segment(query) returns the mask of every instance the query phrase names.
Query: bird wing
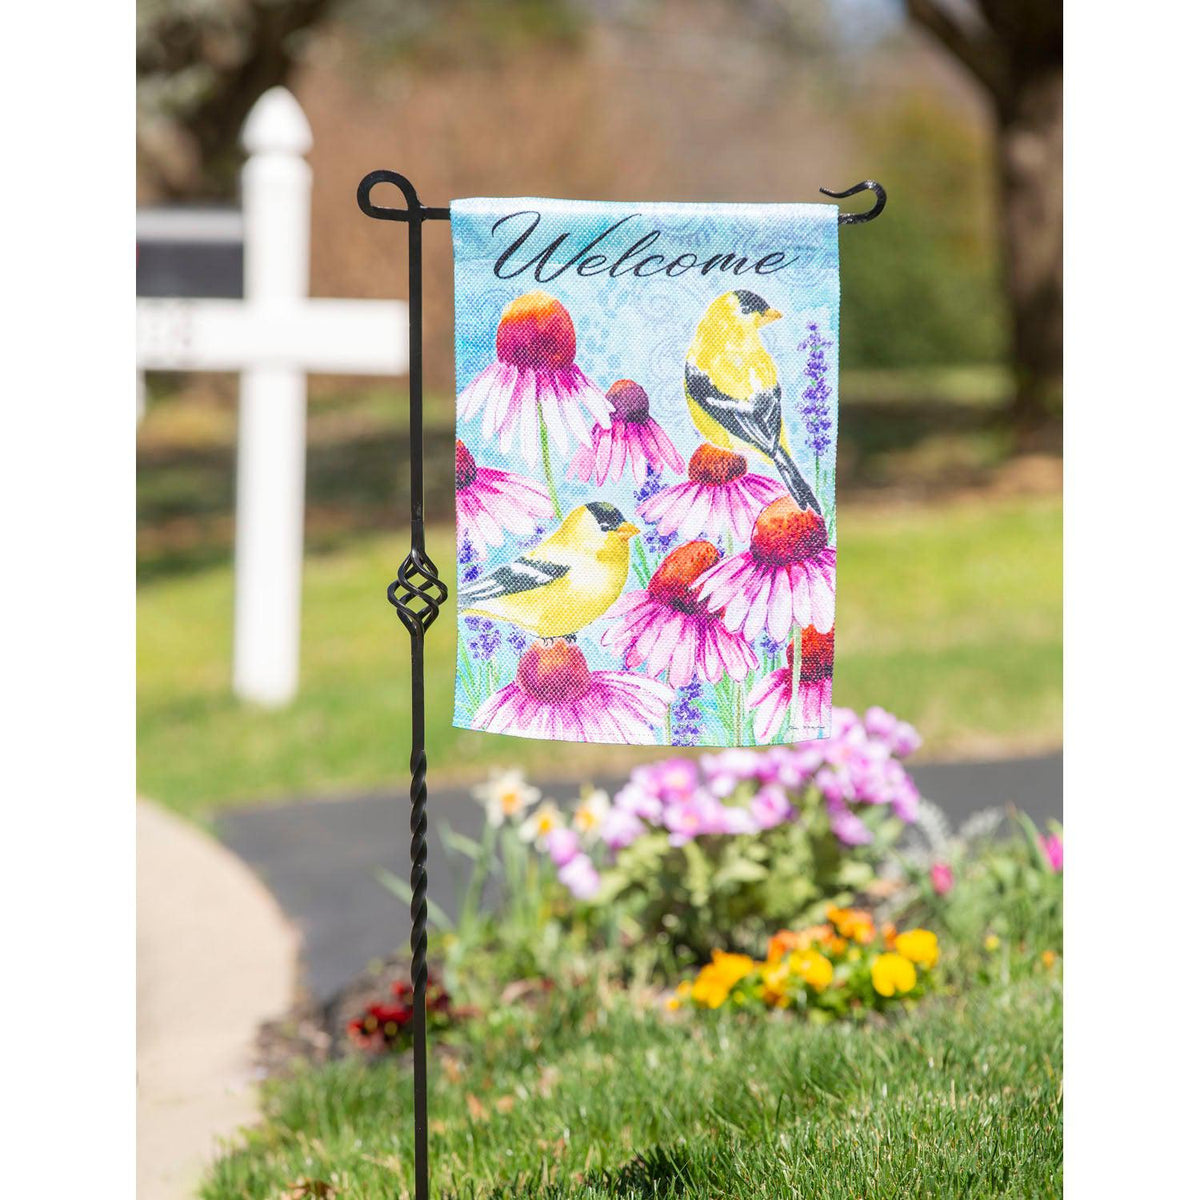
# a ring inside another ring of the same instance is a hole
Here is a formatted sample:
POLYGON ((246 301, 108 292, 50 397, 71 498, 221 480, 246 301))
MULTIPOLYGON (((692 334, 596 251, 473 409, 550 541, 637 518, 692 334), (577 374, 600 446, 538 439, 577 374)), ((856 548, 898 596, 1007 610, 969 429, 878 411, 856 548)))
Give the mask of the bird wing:
POLYGON ((560 563, 522 556, 471 583, 459 591, 459 606, 466 608, 501 597, 525 593, 547 585, 564 576, 569 570, 568 566, 560 563))
POLYGON ((769 456, 773 456, 778 446, 782 424, 781 388, 777 382, 772 388, 761 390, 741 400, 736 399, 716 386, 707 372, 688 362, 685 371, 685 385, 688 395, 721 426, 733 435, 750 444, 769 456))

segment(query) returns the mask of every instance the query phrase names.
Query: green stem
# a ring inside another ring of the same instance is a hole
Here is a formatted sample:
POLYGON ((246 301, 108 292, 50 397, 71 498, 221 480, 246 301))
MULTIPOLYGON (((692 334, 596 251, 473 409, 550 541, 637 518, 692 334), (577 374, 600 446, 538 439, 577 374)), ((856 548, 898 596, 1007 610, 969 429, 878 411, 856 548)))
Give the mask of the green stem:
POLYGON ((553 478, 550 451, 548 429, 540 403, 538 409, 539 429, 544 472, 549 493, 556 516, 561 521, 562 514, 553 478))
POLYGON ((792 632, 793 646, 793 658, 790 697, 785 727, 789 736, 784 740, 797 741, 795 715, 797 713, 798 685, 802 669, 802 640, 801 631, 798 626, 793 626, 792 632))
POLYGON ((642 542, 640 538, 634 543, 634 568, 639 582, 643 589, 647 586, 652 575, 649 562, 642 542))
POLYGON ((485 819, 484 830, 474 868, 464 898, 459 925, 461 936, 466 934, 474 924, 481 899, 484 885, 489 873, 495 848, 498 829, 485 819))

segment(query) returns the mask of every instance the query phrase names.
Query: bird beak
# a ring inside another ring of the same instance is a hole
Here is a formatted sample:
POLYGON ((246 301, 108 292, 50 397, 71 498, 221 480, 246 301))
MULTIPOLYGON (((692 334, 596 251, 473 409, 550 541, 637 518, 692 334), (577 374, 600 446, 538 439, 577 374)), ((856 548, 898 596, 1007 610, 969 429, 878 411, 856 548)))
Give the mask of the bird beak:
POLYGON ((782 318, 783 314, 779 311, 773 308, 768 308, 759 315, 759 326, 773 322, 782 318))
POLYGON ((621 524, 616 528, 615 533, 624 540, 628 541, 640 533, 640 529, 630 522, 626 521, 621 524))

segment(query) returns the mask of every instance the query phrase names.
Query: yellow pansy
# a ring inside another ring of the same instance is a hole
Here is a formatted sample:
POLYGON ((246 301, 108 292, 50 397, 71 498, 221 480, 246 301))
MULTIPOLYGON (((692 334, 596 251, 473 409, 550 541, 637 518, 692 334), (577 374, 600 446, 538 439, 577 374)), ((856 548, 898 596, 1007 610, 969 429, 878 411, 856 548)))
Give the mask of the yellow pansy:
POLYGON ((996 952, 1000 945, 1000 939, 997 934, 992 933, 985 938, 984 945, 985 949, 990 953, 996 952))
POLYGON ((733 985, 752 972, 755 964, 748 955, 731 954, 715 950, 712 962, 701 969, 692 988, 693 999, 711 1008, 718 1008, 725 1002, 733 985))
POLYGON ((786 984, 791 972, 788 963, 784 962, 764 964, 762 997, 765 1003, 773 1007, 785 1007, 790 1001, 786 991, 786 984))
POLYGON ((889 997, 911 991, 916 986, 916 971, 911 961, 900 954, 888 952, 880 955, 873 964, 871 970, 872 983, 876 992, 881 996, 889 997))
POLYGON ((819 992, 823 991, 832 980, 834 972, 833 966, 829 959, 814 949, 809 949, 793 953, 789 956, 788 965, 792 973, 802 979, 804 983, 819 992))
POLYGON ((918 928, 898 934, 895 940, 895 951, 913 963, 930 969, 937 963, 939 954, 937 936, 929 930, 918 928))

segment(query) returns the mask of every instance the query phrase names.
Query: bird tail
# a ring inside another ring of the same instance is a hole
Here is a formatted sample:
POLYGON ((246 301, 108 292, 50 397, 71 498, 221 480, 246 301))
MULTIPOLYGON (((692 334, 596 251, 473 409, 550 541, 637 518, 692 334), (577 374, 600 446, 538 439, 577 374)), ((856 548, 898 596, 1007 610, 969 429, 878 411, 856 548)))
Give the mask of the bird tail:
POLYGON ((808 507, 818 514, 822 512, 820 505, 812 489, 802 475, 799 469, 783 445, 777 445, 771 455, 774 464, 778 470, 786 487, 801 508, 808 507))

